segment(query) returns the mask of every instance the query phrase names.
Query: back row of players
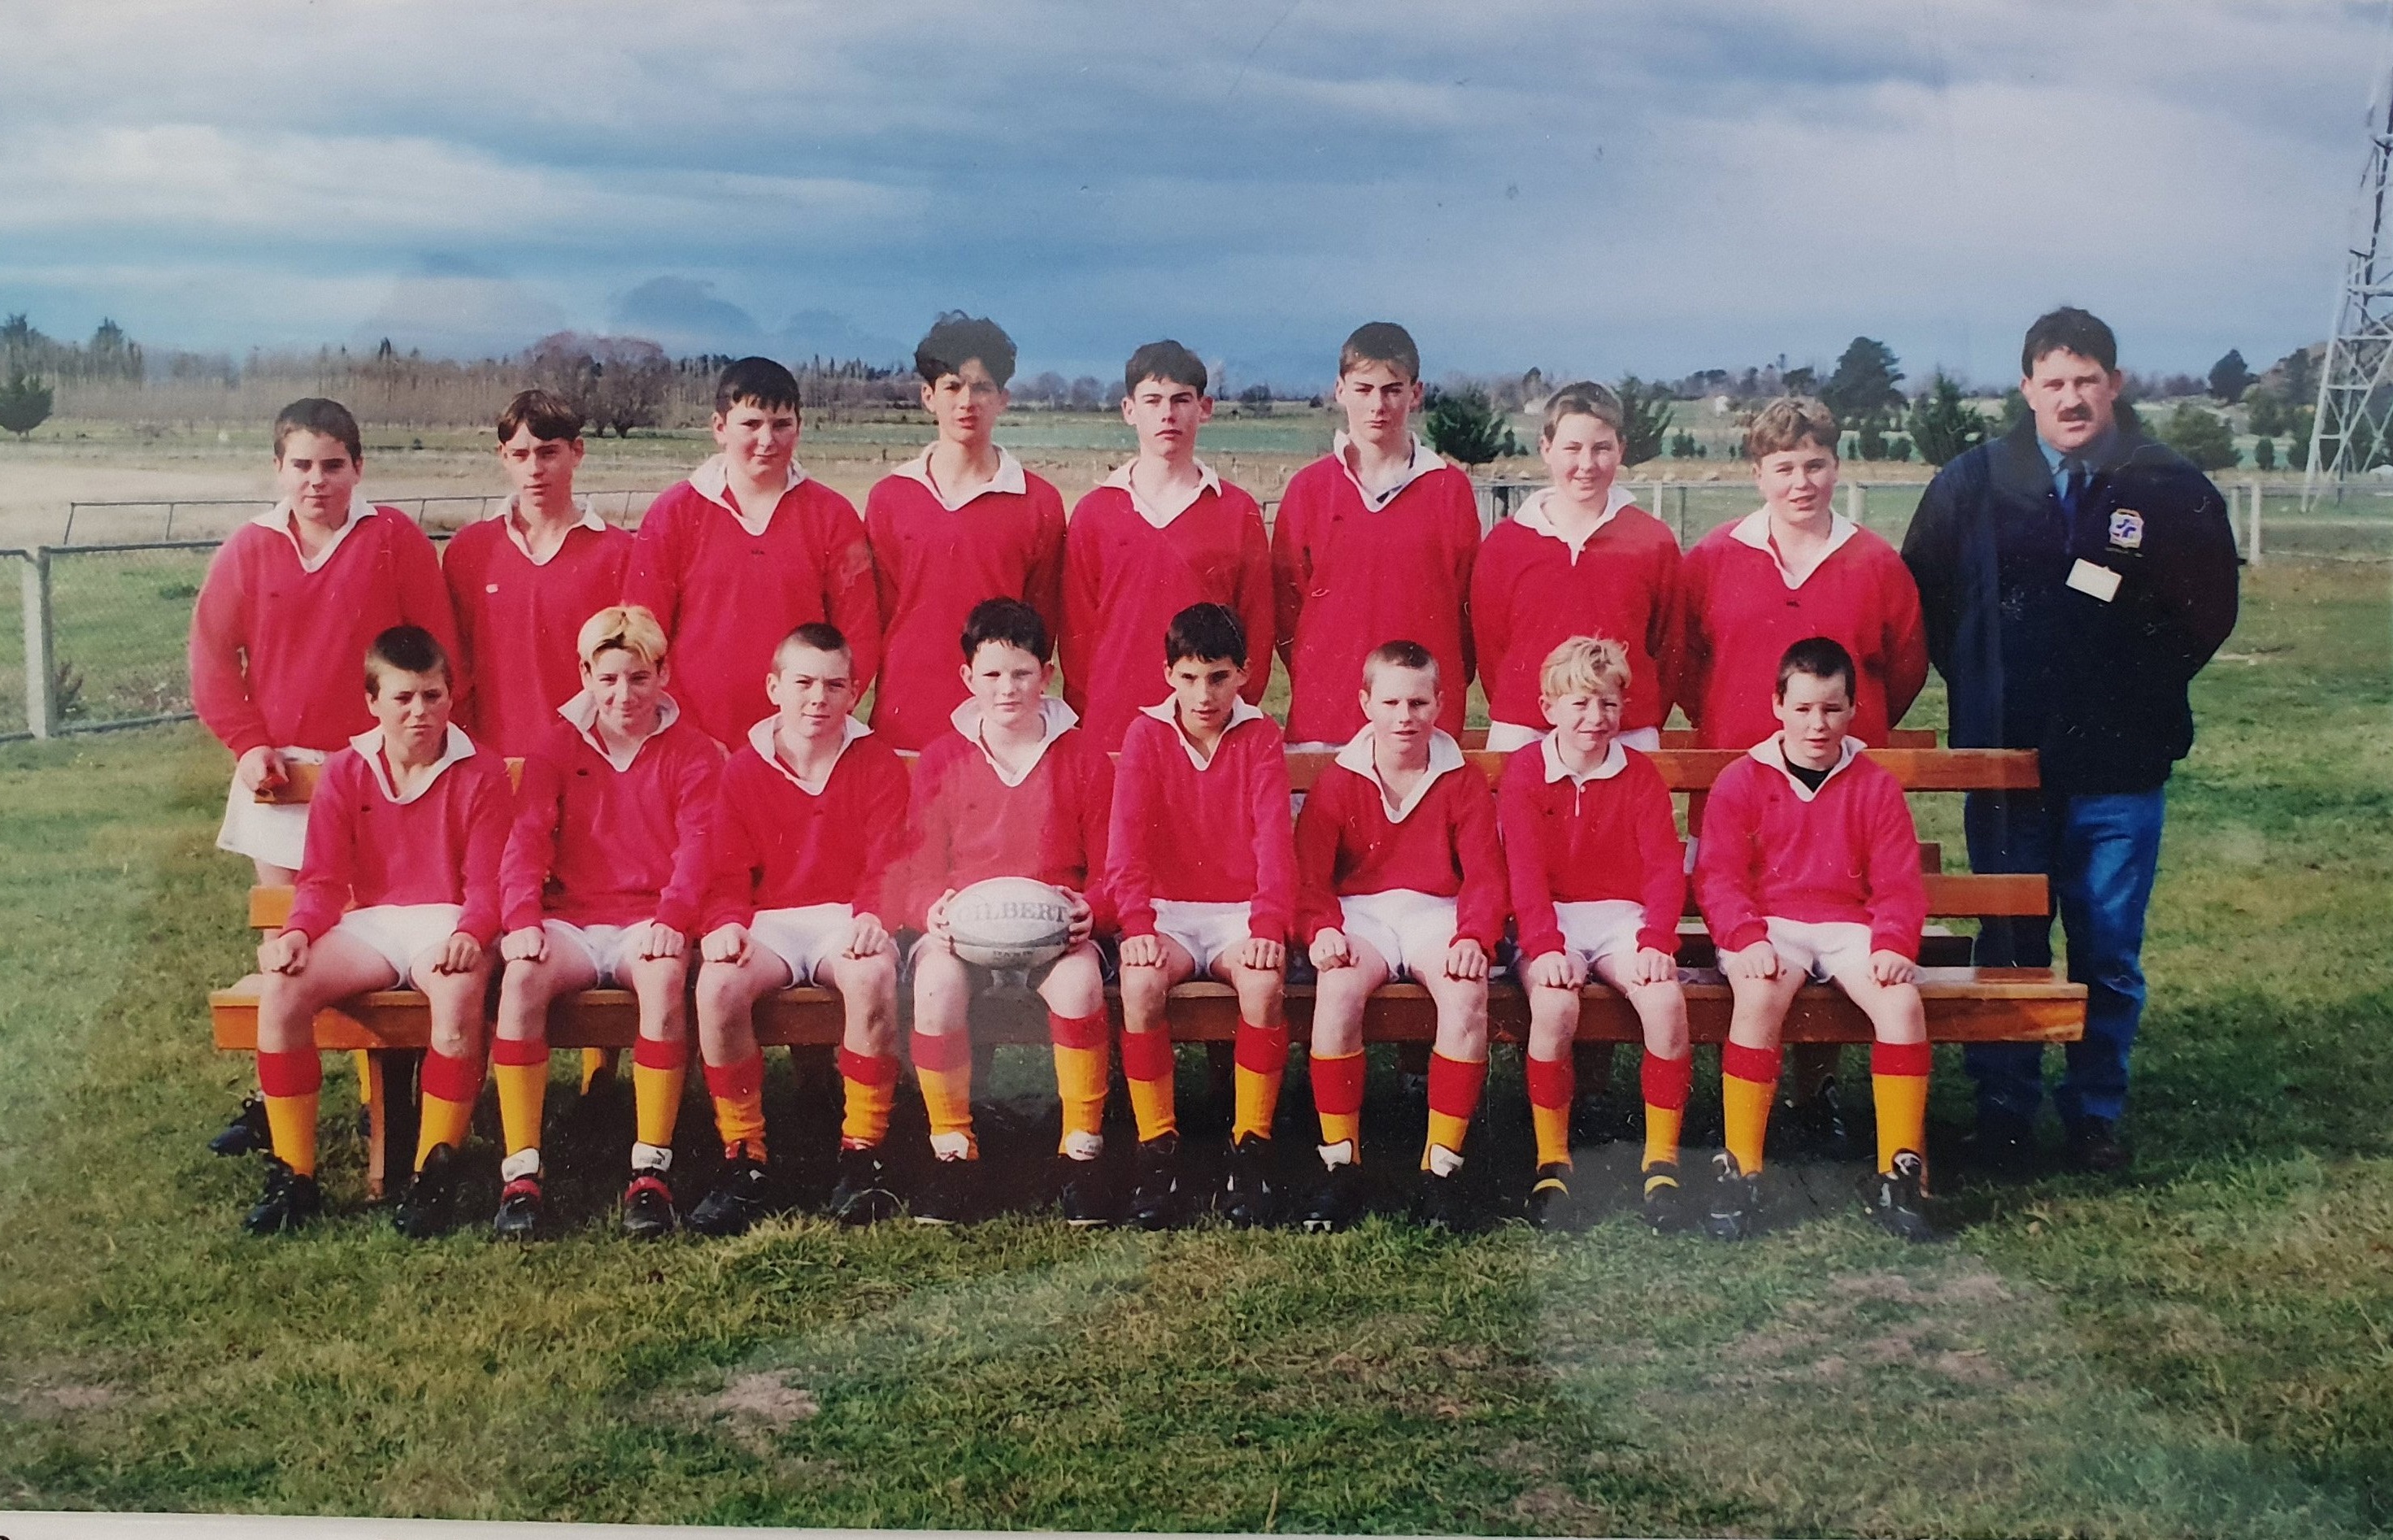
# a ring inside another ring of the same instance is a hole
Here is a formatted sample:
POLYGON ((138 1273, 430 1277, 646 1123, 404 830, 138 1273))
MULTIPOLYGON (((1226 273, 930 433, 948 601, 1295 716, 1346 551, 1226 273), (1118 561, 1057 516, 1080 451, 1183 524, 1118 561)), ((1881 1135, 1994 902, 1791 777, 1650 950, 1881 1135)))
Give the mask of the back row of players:
MULTIPOLYGON (((1906 710, 1927 670, 1916 589, 1893 550, 1832 512, 1837 425, 1815 401, 1773 402, 1747 438, 1765 505, 1689 554, 1619 489, 1620 408, 1598 385, 1557 392, 1539 439, 1554 482, 1482 543, 1471 485, 1413 437, 1419 357, 1401 327, 1366 325, 1341 350, 1338 395, 1349 426, 1287 489, 1276 525, 1194 456, 1210 403, 1202 363, 1170 342, 1132 356, 1122 405, 1140 453, 1074 511, 991 441, 1014 350, 991 323, 943 317, 916 354, 938 440, 872 490, 865 517, 796 467, 797 385, 769 359, 741 359, 718 383, 718 455, 655 502, 636 537, 603 525, 571 493, 581 423, 561 402, 527 391, 499 422, 515 497, 452 542, 444 567, 407 519, 356 495, 362 453, 354 420, 332 401, 295 402, 275 424, 282 502, 226 543, 201 594, 191 635, 195 702, 240 760, 219 844, 252 856, 268 883, 309 868, 291 928, 268 942, 259 1065, 277 1158, 253 1228, 279 1229, 313 1212, 314 1004, 408 977, 427 990, 437 1020, 417 1181, 400 1221, 422 1232, 445 1224, 464 1115, 481 1085, 481 993, 503 924, 506 961, 495 1053, 508 1150, 499 1229, 526 1234, 537 1218, 547 999, 611 978, 642 998, 630 1230, 654 1234, 675 1222, 664 1173, 687 1054, 680 1006, 694 942, 707 1073, 730 1162, 692 1224, 736 1230, 760 1211, 764 1142, 750 1002, 792 978, 821 977, 850 1001, 840 1209, 869 1218, 890 1199, 878 1151, 894 1080, 896 956, 883 923, 917 925, 915 1062, 940 1159, 915 1216, 959 1219, 974 1209, 965 1003, 975 982, 941 939, 944 894, 983 875, 1032 875, 1086 894, 1090 927, 1123 933, 1124 1060, 1142 1137, 1132 1217, 1157 1223, 1176 1204, 1164 990, 1196 971, 1240 985, 1239 1103, 1229 1210, 1260 1220, 1275 1207, 1262 1154, 1288 1038, 1277 1007, 1283 941, 1293 929, 1324 969, 1312 1061, 1325 1173, 1305 1217, 1332 1227, 1353 1216, 1362 999, 1390 973, 1419 976, 1441 1005, 1422 1203, 1432 1220, 1458 1219, 1453 1175, 1484 1070, 1484 968, 1509 907, 1492 820, 1455 808, 1442 856, 1406 833, 1419 806, 1457 796, 1464 685, 1482 673, 1499 750, 1536 744, 1562 710, 1588 716, 1530 754, 1577 810, 1679 703, 1710 745, 1782 745, 1778 774, 1802 800, 1906 710), (1267 744, 1286 807, 1281 733, 1256 708, 1275 650, 1291 671, 1288 745, 1331 749, 1368 797, 1315 796, 1319 879, 1275 907, 1262 805, 1210 769, 1226 742, 1267 744), (834 807, 830 787, 860 741, 859 765, 923 749, 909 855, 868 853, 906 826, 902 770, 874 802, 834 807), (1191 767, 1175 792, 1113 796, 1107 749, 1131 758, 1144 734, 1191 767), (343 759, 309 810, 255 801, 297 758, 343 759), (1789 698, 1819 719, 1811 685, 1841 700, 1827 748, 1777 737, 1789 698), (471 792, 498 753, 528 760, 516 807, 471 792), (465 880, 505 847, 507 877, 478 907, 465 880), (752 913, 844 907, 789 934, 752 913), (1051 635, 1060 642, 1065 700, 1045 698, 1051 635), (752 890, 722 906, 739 840, 752 890), (365 638, 381 638, 361 699, 354 670, 365 638), (845 894, 804 891, 846 859, 845 894), (409 916, 428 883, 454 908, 409 916), (443 813, 367 820, 430 799, 443 813), (1027 790, 1042 812, 999 816, 1027 790), (847 713, 873 685, 870 728, 847 713)), ((1636 999, 1648 1028, 1649 1211, 1673 1223, 1685 1031, 1669 961, 1681 868, 1663 794, 1667 861, 1631 813, 1563 837, 1546 904, 1621 904, 1673 918, 1523 949, 1539 1020, 1529 1060, 1543 1207, 1566 1190, 1570 983, 1590 967, 1636 999)), ((1751 959, 1756 998, 1834 972, 1904 1046, 1876 1070, 1914 1068, 1916 857, 1868 868, 1844 910, 1771 918, 1854 924, 1791 971, 1751 959)), ((1106 1218, 1093 1167, 1110 1051, 1096 954, 1079 947, 1044 974, 1064 1100, 1066 1214, 1106 1218)), ((1716 1230, 1741 1227, 1778 1059, 1766 1043, 1729 1070, 1764 1088, 1752 1116, 1730 1095, 1731 1149, 1710 1207, 1716 1230)), ((1882 1150, 1873 1210, 1902 1229, 1919 1224, 1917 1134, 1882 1150)))

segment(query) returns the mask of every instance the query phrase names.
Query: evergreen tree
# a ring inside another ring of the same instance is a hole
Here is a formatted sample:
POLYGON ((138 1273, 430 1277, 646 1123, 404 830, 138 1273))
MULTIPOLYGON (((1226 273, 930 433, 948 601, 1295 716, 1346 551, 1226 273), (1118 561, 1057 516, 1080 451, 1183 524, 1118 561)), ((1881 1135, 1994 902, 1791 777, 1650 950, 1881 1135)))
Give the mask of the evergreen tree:
POLYGON ((1501 456, 1520 453, 1519 446, 1509 425, 1482 388, 1472 385, 1451 391, 1432 390, 1423 420, 1424 432, 1433 449, 1465 466, 1478 466, 1501 456))
POLYGON ((1924 462, 1942 466, 1987 438, 1989 426, 1984 417, 1966 400, 1957 384, 1940 372, 1934 377, 1930 390, 1912 404, 1907 420, 1909 434, 1924 462))
POLYGON ((2188 401, 2176 406, 2158 436, 2204 473, 2234 467, 2242 460, 2229 425, 2218 416, 2188 401))
POLYGON ((2207 376, 2209 391, 2213 397, 2224 403, 2232 403, 2240 399, 2254 382, 2255 378, 2239 350, 2231 349, 2214 364, 2207 376))
POLYGON ((1673 418, 1673 401, 1660 383, 1647 384, 1632 374, 1623 377, 1615 388, 1623 409, 1624 423, 1622 464, 1625 468, 1660 456, 1673 418))
POLYGON ((1820 390, 1820 397, 1841 419, 1853 420, 1903 403, 1898 385, 1903 376, 1895 355, 1883 342, 1857 335, 1841 355, 1828 383, 1820 390))
POLYGON ((0 428, 15 433, 21 440, 50 416, 53 404, 53 391, 20 369, 0 388, 0 428))

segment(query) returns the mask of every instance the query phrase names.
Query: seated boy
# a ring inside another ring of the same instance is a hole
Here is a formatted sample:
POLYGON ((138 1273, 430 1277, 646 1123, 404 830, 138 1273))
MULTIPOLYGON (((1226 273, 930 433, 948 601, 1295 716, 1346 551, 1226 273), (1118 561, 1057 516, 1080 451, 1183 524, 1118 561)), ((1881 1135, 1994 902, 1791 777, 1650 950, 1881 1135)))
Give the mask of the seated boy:
POLYGON ((1016 363, 1014 344, 994 321, 950 311, 938 317, 914 353, 922 404, 936 421, 937 437, 922 454, 877 482, 868 497, 865 519, 883 627, 883 665, 870 716, 872 726, 900 750, 922 750, 945 736, 949 716, 968 693, 955 680, 951 660, 955 639, 974 606, 995 595, 1028 603, 1051 637, 1060 625, 1066 519, 1061 497, 1050 483, 1029 473, 991 437, 1009 399, 1005 387, 1016 363))
POLYGON ((689 1227, 707 1234, 738 1234, 765 1214, 766 1143, 762 1101, 764 1064, 753 1032, 752 1007, 764 995, 796 985, 822 984, 842 996, 846 1025, 838 1059, 846 1094, 831 1214, 846 1223, 870 1222, 895 1207, 881 1156, 897 1076, 896 1028, 896 952, 883 920, 881 890, 895 846, 903 839, 909 788, 907 770, 894 750, 851 714, 861 690, 850 649, 836 628, 816 621, 794 629, 778 649, 765 689, 777 713, 755 724, 724 767, 714 833, 714 872, 696 992, 701 1053, 728 1168, 719 1187, 691 1211, 689 1227))
POLYGON ((1360 700, 1366 724, 1316 781, 1296 822, 1300 933, 1317 970, 1310 1067, 1326 1173, 1302 1220, 1308 1231, 1345 1229, 1361 1216, 1359 1139, 1365 1073, 1363 1018, 1372 992, 1389 980, 1409 978, 1426 987, 1435 1004, 1437 1024, 1429 1073, 1429 1129, 1421 1162, 1419 1218, 1432 1228, 1459 1230, 1471 1222, 1458 1182, 1464 1141, 1485 1081, 1488 959, 1507 918, 1505 868, 1489 787, 1453 738, 1435 725, 1445 710, 1437 661, 1419 642, 1383 643, 1363 659, 1360 700))
POLYGON ((636 1135, 621 1211, 622 1229, 636 1239, 661 1236, 678 1222, 666 1174, 687 1057, 684 1004, 688 940, 701 919, 712 855, 710 837, 722 755, 713 740, 685 720, 670 694, 666 638, 652 614, 639 607, 614 607, 589 617, 577 639, 584 688, 564 705, 541 747, 526 762, 502 872, 504 960, 493 1054, 506 1155, 494 1232, 504 1238, 530 1238, 542 1211, 541 1121, 548 1077, 547 1011, 556 997, 608 984, 634 991, 639 1010, 634 1069, 636 1135))
POLYGON ((1265 1225, 1274 1218, 1267 1148, 1288 1045, 1284 1009, 1285 941, 1293 921, 1295 868, 1284 744, 1278 725, 1245 698, 1249 646, 1236 616, 1221 604, 1200 603, 1172 617, 1163 639, 1169 698, 1133 717, 1122 744, 1111 821, 1108 885, 1121 925, 1122 1062, 1142 1143, 1129 1220, 1142 1228, 1162 1228, 1178 1216, 1178 1137, 1173 1092, 1174 1054, 1165 1011, 1172 985, 1201 973, 1233 985, 1238 998, 1232 1151, 1223 1212, 1235 1224, 1265 1225))
POLYGON ((977 1152, 970 1100, 973 1061, 968 1027, 968 1004, 989 975, 955 955, 944 911, 956 892, 989 877, 1028 877, 1066 891, 1071 900, 1070 948, 1031 977, 1048 1011, 1062 1113, 1063 1212, 1079 1226, 1107 1223, 1110 1208, 1096 1176, 1111 1048, 1101 961, 1092 933, 1110 926, 1110 905, 1102 890, 1114 770, 1106 754, 1077 729, 1070 707, 1048 696, 1050 636, 1036 609, 1017 599, 986 599, 970 610, 961 638, 967 699, 950 713, 951 729, 924 750, 914 772, 908 849, 897 881, 908 922, 925 933, 912 948, 913 1061, 929 1121, 935 1176, 911 1205, 915 1220, 932 1225, 968 1222, 977 1215, 977 1152))
POLYGON ((244 1222, 256 1234, 296 1229, 321 1211, 315 1168, 320 1068, 313 1031, 319 1010, 367 991, 412 985, 427 997, 432 1041, 422 1070, 423 1104, 413 1183, 395 1214, 401 1233, 422 1239, 447 1229, 453 1200, 456 1150, 463 1144, 480 1084, 485 1001, 499 920, 498 877, 512 799, 503 764, 452 724, 448 659, 424 628, 399 625, 378 633, 365 656, 365 700, 377 725, 329 758, 316 791, 296 895, 285 928, 259 948, 264 982, 257 1018, 258 1070, 272 1144, 265 1194, 244 1222))
POLYGON ((1060 654, 1066 699, 1082 715, 1082 728, 1109 751, 1118 750, 1140 711, 1159 699, 1151 662, 1155 641, 1187 607, 1210 600, 1237 616, 1250 659, 1239 698, 1259 707, 1266 692, 1273 646, 1274 605, 1268 534, 1255 500, 1196 458, 1196 435, 1212 411, 1206 367, 1187 347, 1169 340, 1140 346, 1126 365, 1122 415, 1139 435, 1138 454, 1076 505, 1067 527, 1060 654))
POLYGON ((1685 1003, 1676 971, 1677 927, 1684 898, 1684 859, 1667 788, 1648 759, 1620 743, 1619 727, 1632 680, 1625 647, 1615 640, 1578 636, 1565 640, 1545 659, 1537 692, 1550 735, 1511 754, 1498 790, 1498 813, 1531 1014, 1525 1070, 1538 1154, 1529 1215, 1542 1224, 1567 1200, 1575 1068, 1572 1051, 1589 973, 1626 997, 1639 1016, 1646 1045, 1641 1074, 1646 1130, 1642 1189, 1644 1216, 1657 1230, 1678 1229, 1682 1214, 1677 1148, 1692 1069, 1685 1003))
POLYGON ((1734 995, 1730 1036, 1721 1057, 1726 1149, 1719 1155, 1706 1230, 1720 1238, 1744 1238, 1755 1230, 1765 1133, 1780 1069, 1780 1032, 1796 993, 1809 980, 1833 981, 1868 1016, 1873 1027, 1872 1074, 1877 1129, 1877 1174, 1864 1181, 1863 1201, 1874 1221, 1907 1241, 1931 1238, 1925 1208, 1924 1119, 1930 1059, 1916 962, 1927 906, 1913 818, 1896 777, 1861 755, 1862 744, 1848 732, 1854 711, 1854 660, 1840 643, 1817 636, 1795 643, 1782 657, 1773 700, 1781 729, 1720 773, 1710 792, 1697 849, 1697 897, 1734 995))

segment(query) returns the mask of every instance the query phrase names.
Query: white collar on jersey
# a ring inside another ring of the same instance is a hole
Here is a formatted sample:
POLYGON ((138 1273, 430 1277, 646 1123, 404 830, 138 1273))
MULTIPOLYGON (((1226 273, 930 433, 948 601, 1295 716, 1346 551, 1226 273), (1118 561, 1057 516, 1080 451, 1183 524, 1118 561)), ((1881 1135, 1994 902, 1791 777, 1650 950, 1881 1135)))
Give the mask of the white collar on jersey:
POLYGON ((327 564, 350 532, 364 519, 376 516, 378 509, 360 489, 353 489, 347 518, 333 534, 328 542, 312 557, 307 555, 291 526, 297 516, 292 502, 287 499, 279 502, 269 510, 252 518, 250 523, 278 532, 290 542, 298 558, 303 572, 312 574, 327 564))
MULTIPOLYGON (((762 536, 769 526, 779 499, 760 513, 741 510, 737 504, 730 490, 728 468, 724 456, 719 453, 701 463, 688 476, 689 485, 701 495, 731 514, 742 529, 752 536, 762 536)), ((782 496, 808 479, 802 466, 793 459, 787 470, 782 496)))
MULTIPOLYGON (((1467 762, 1458 742, 1441 729, 1432 729, 1428 769, 1403 801, 1388 816, 1391 823, 1401 824, 1420 803, 1440 776, 1464 768, 1467 762)), ((1373 751, 1370 728, 1366 725, 1336 755, 1334 763, 1367 779, 1378 790, 1383 813, 1387 808, 1387 788, 1380 777, 1373 751)))
POLYGON ((1207 491, 1220 494, 1222 484, 1216 472, 1202 461, 1193 462, 1199 475, 1197 484, 1183 492, 1174 490, 1161 502, 1151 502, 1140 493, 1131 477, 1134 460, 1119 466, 1103 485, 1128 492, 1134 510, 1149 524, 1158 529, 1166 528, 1207 491))
POLYGON ((1832 514, 1829 538, 1816 560, 1799 573, 1789 568, 1770 535, 1768 508, 1764 507, 1746 516, 1731 528, 1731 538, 1771 556, 1787 588, 1798 589, 1814 573, 1858 532, 1858 526, 1840 514, 1832 514))
POLYGON ((556 711, 578 730, 583 739, 619 773, 629 769, 645 743, 660 735, 677 721, 681 711, 676 700, 669 694, 662 697, 657 724, 654 731, 620 759, 608 751, 595 729, 597 709, 595 699, 586 687, 560 705, 556 711))
POLYGON ((1615 483, 1609 489, 1604 507, 1591 526, 1576 538, 1565 536, 1554 523, 1549 511, 1549 503, 1556 500, 1554 488, 1550 487, 1538 489, 1531 494, 1512 516, 1512 521, 1532 532, 1560 541, 1568 545, 1575 562, 1596 533, 1615 519, 1621 511, 1633 505, 1635 500, 1627 489, 1615 483))
POLYGON ((766 763, 809 796, 820 796, 847 748, 857 739, 871 733, 870 726, 851 714, 843 719, 841 741, 819 778, 812 781, 800 777, 778 752, 777 730, 778 718, 777 713, 752 724, 747 736, 747 742, 766 763))
POLYGON ((1773 735, 1747 750, 1750 757, 1785 774, 1798 799, 1807 802, 1813 800, 1835 777, 1853 762, 1866 748, 1858 738, 1849 735, 1843 741, 1837 763, 1829 768, 1827 777, 1817 790, 1807 785, 1795 775, 1785 754, 1782 735, 1773 735))
POLYGON ((1550 733, 1540 741, 1545 781, 1550 784, 1567 777, 1580 787, 1589 780, 1607 780, 1620 774, 1627 765, 1627 750, 1616 737, 1609 743, 1603 759, 1591 770, 1583 776, 1572 774, 1563 762, 1553 733, 1550 733))
POLYGON ((1411 450, 1409 461, 1393 483, 1376 493, 1362 484, 1347 453, 1353 441, 1348 432, 1341 428, 1333 433, 1332 456, 1359 494, 1366 509, 1375 512, 1383 509, 1417 479, 1433 471, 1446 467, 1445 460, 1415 436, 1410 437, 1411 450))
MULTIPOLYGON (((1171 728, 1173 735, 1195 767, 1201 772, 1209 768, 1212 758, 1203 755, 1178 724, 1176 700, 1168 698, 1159 703, 1140 708, 1141 713, 1164 723, 1171 728)), ((1242 698, 1235 698, 1230 718, 1223 730, 1223 739, 1244 723, 1261 718, 1266 713, 1242 698)), ((1217 740, 1215 751, 1218 756, 1221 740, 1217 740)))
MULTIPOLYGON (((493 512, 485 516, 485 521, 500 520, 506 534, 523 555, 536 566, 544 566, 565 548, 562 542, 545 557, 536 555, 530 548, 518 517, 519 494, 509 494, 493 512)), ((576 495, 573 502, 579 516, 569 528, 603 533, 608 527, 595 512, 588 496, 576 495)))
POLYGON ((928 469, 934 446, 927 446, 918 456, 896 468, 892 474, 913 479, 929 490, 945 510, 951 512, 957 511, 980 496, 994 493, 1021 495, 1027 491, 1027 475, 1019 462, 1003 446, 995 446, 999 463, 994 478, 964 498, 955 499, 938 486, 928 469))
POLYGON ((1000 780, 1009 787, 1019 787, 1035 769, 1049 747, 1066 730, 1078 724, 1078 714, 1058 697, 1041 697, 1040 706, 1042 737, 1027 763, 1016 773, 1011 773, 992 756, 982 735, 982 711, 978 701, 968 698, 951 712, 950 724, 980 750, 1000 780))
POLYGON ((452 723, 448 726, 441 756, 433 763, 430 774, 404 796, 395 790, 384 760, 384 734, 379 726, 351 738, 349 744, 363 759, 386 799, 400 805, 412 803, 426 793, 448 767, 475 754, 477 748, 463 728, 452 723))

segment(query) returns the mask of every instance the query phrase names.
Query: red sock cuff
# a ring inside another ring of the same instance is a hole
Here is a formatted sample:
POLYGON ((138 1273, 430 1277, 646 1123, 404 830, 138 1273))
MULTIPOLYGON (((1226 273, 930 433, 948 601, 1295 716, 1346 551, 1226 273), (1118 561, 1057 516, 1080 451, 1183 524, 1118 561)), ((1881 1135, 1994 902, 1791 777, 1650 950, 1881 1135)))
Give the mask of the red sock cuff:
POLYGON ((1124 1073, 1128 1079, 1148 1082, 1170 1078, 1174 1072, 1175 1059, 1172 1041, 1168 1028, 1138 1033, 1124 1032, 1121 1040, 1121 1057, 1124 1073))
POLYGON ((722 1065, 708 1064, 703 1065, 704 1077, 711 1096, 725 1100, 739 1100, 759 1095, 762 1090, 765 1069, 763 1055, 759 1051, 739 1062, 722 1065))
POLYGON ((863 1054, 853 1051, 843 1045, 836 1053, 839 1072, 844 1079, 866 1085, 883 1088, 895 1085, 898 1075, 898 1062, 895 1056, 863 1054))
POLYGON ((910 1042, 913 1061, 918 1070, 945 1072, 970 1065, 972 1058, 971 1041, 968 1033, 928 1035, 916 1031, 911 1034, 910 1042))
POLYGON ((1360 1053, 1337 1057, 1311 1056, 1310 1074, 1316 1112, 1337 1116, 1359 1114, 1363 1103, 1366 1064, 1366 1054, 1360 1053))
POLYGON ((1109 1019, 1104 1011, 1086 1017, 1068 1017, 1051 1011, 1048 1016, 1052 1041, 1055 1047, 1088 1050, 1103 1049, 1107 1046, 1109 1035, 1109 1019))
POLYGON ((1757 1049, 1729 1041, 1722 1046, 1721 1066, 1723 1075, 1744 1080, 1774 1086, 1779 1079, 1783 1062, 1783 1049, 1757 1049))
POLYGON ((1576 1087, 1576 1066, 1574 1059, 1567 1054, 1559 1060, 1546 1060, 1527 1056, 1524 1064, 1528 1098, 1533 1106, 1546 1108, 1567 1108, 1572 1101, 1576 1087))
POLYGON ((314 1049, 290 1051, 258 1051, 257 1069, 260 1090, 268 1097, 298 1097, 315 1094, 320 1090, 322 1075, 319 1054, 314 1049))
POLYGON ((491 1057, 493 1064, 507 1065, 545 1065, 549 1055, 549 1048, 545 1038, 510 1039, 500 1038, 492 1041, 491 1057))
POLYGON ((1428 1076, 1428 1103, 1430 1111, 1468 1120, 1475 1115, 1485 1079, 1485 1061, 1460 1061, 1432 1052, 1428 1076))
POLYGON ((1692 1052, 1676 1059, 1666 1059, 1649 1051, 1643 1057, 1641 1067, 1641 1089, 1642 1100, 1649 1105, 1667 1110, 1683 1110, 1689 1096, 1693 1070, 1692 1052))
POLYGON ((1256 1074, 1274 1075, 1284 1073, 1289 1049, 1289 1035, 1285 1024, 1268 1027, 1260 1026, 1241 1021, 1236 1029, 1234 1039, 1235 1061, 1237 1067, 1256 1074))
POLYGON ((471 1103, 478 1096, 483 1077, 479 1057, 452 1057, 434 1051, 427 1052, 420 1076, 420 1087, 425 1095, 451 1103, 471 1103))
POLYGON ((687 1042, 655 1039, 642 1036, 635 1038, 634 1049, 634 1064, 638 1067, 660 1071, 671 1071, 684 1068, 687 1061, 687 1042))
POLYGON ((1873 1042, 1871 1056, 1871 1071, 1874 1076, 1928 1077, 1931 1071, 1933 1054, 1931 1045, 1925 1041, 1915 1043, 1873 1042))

